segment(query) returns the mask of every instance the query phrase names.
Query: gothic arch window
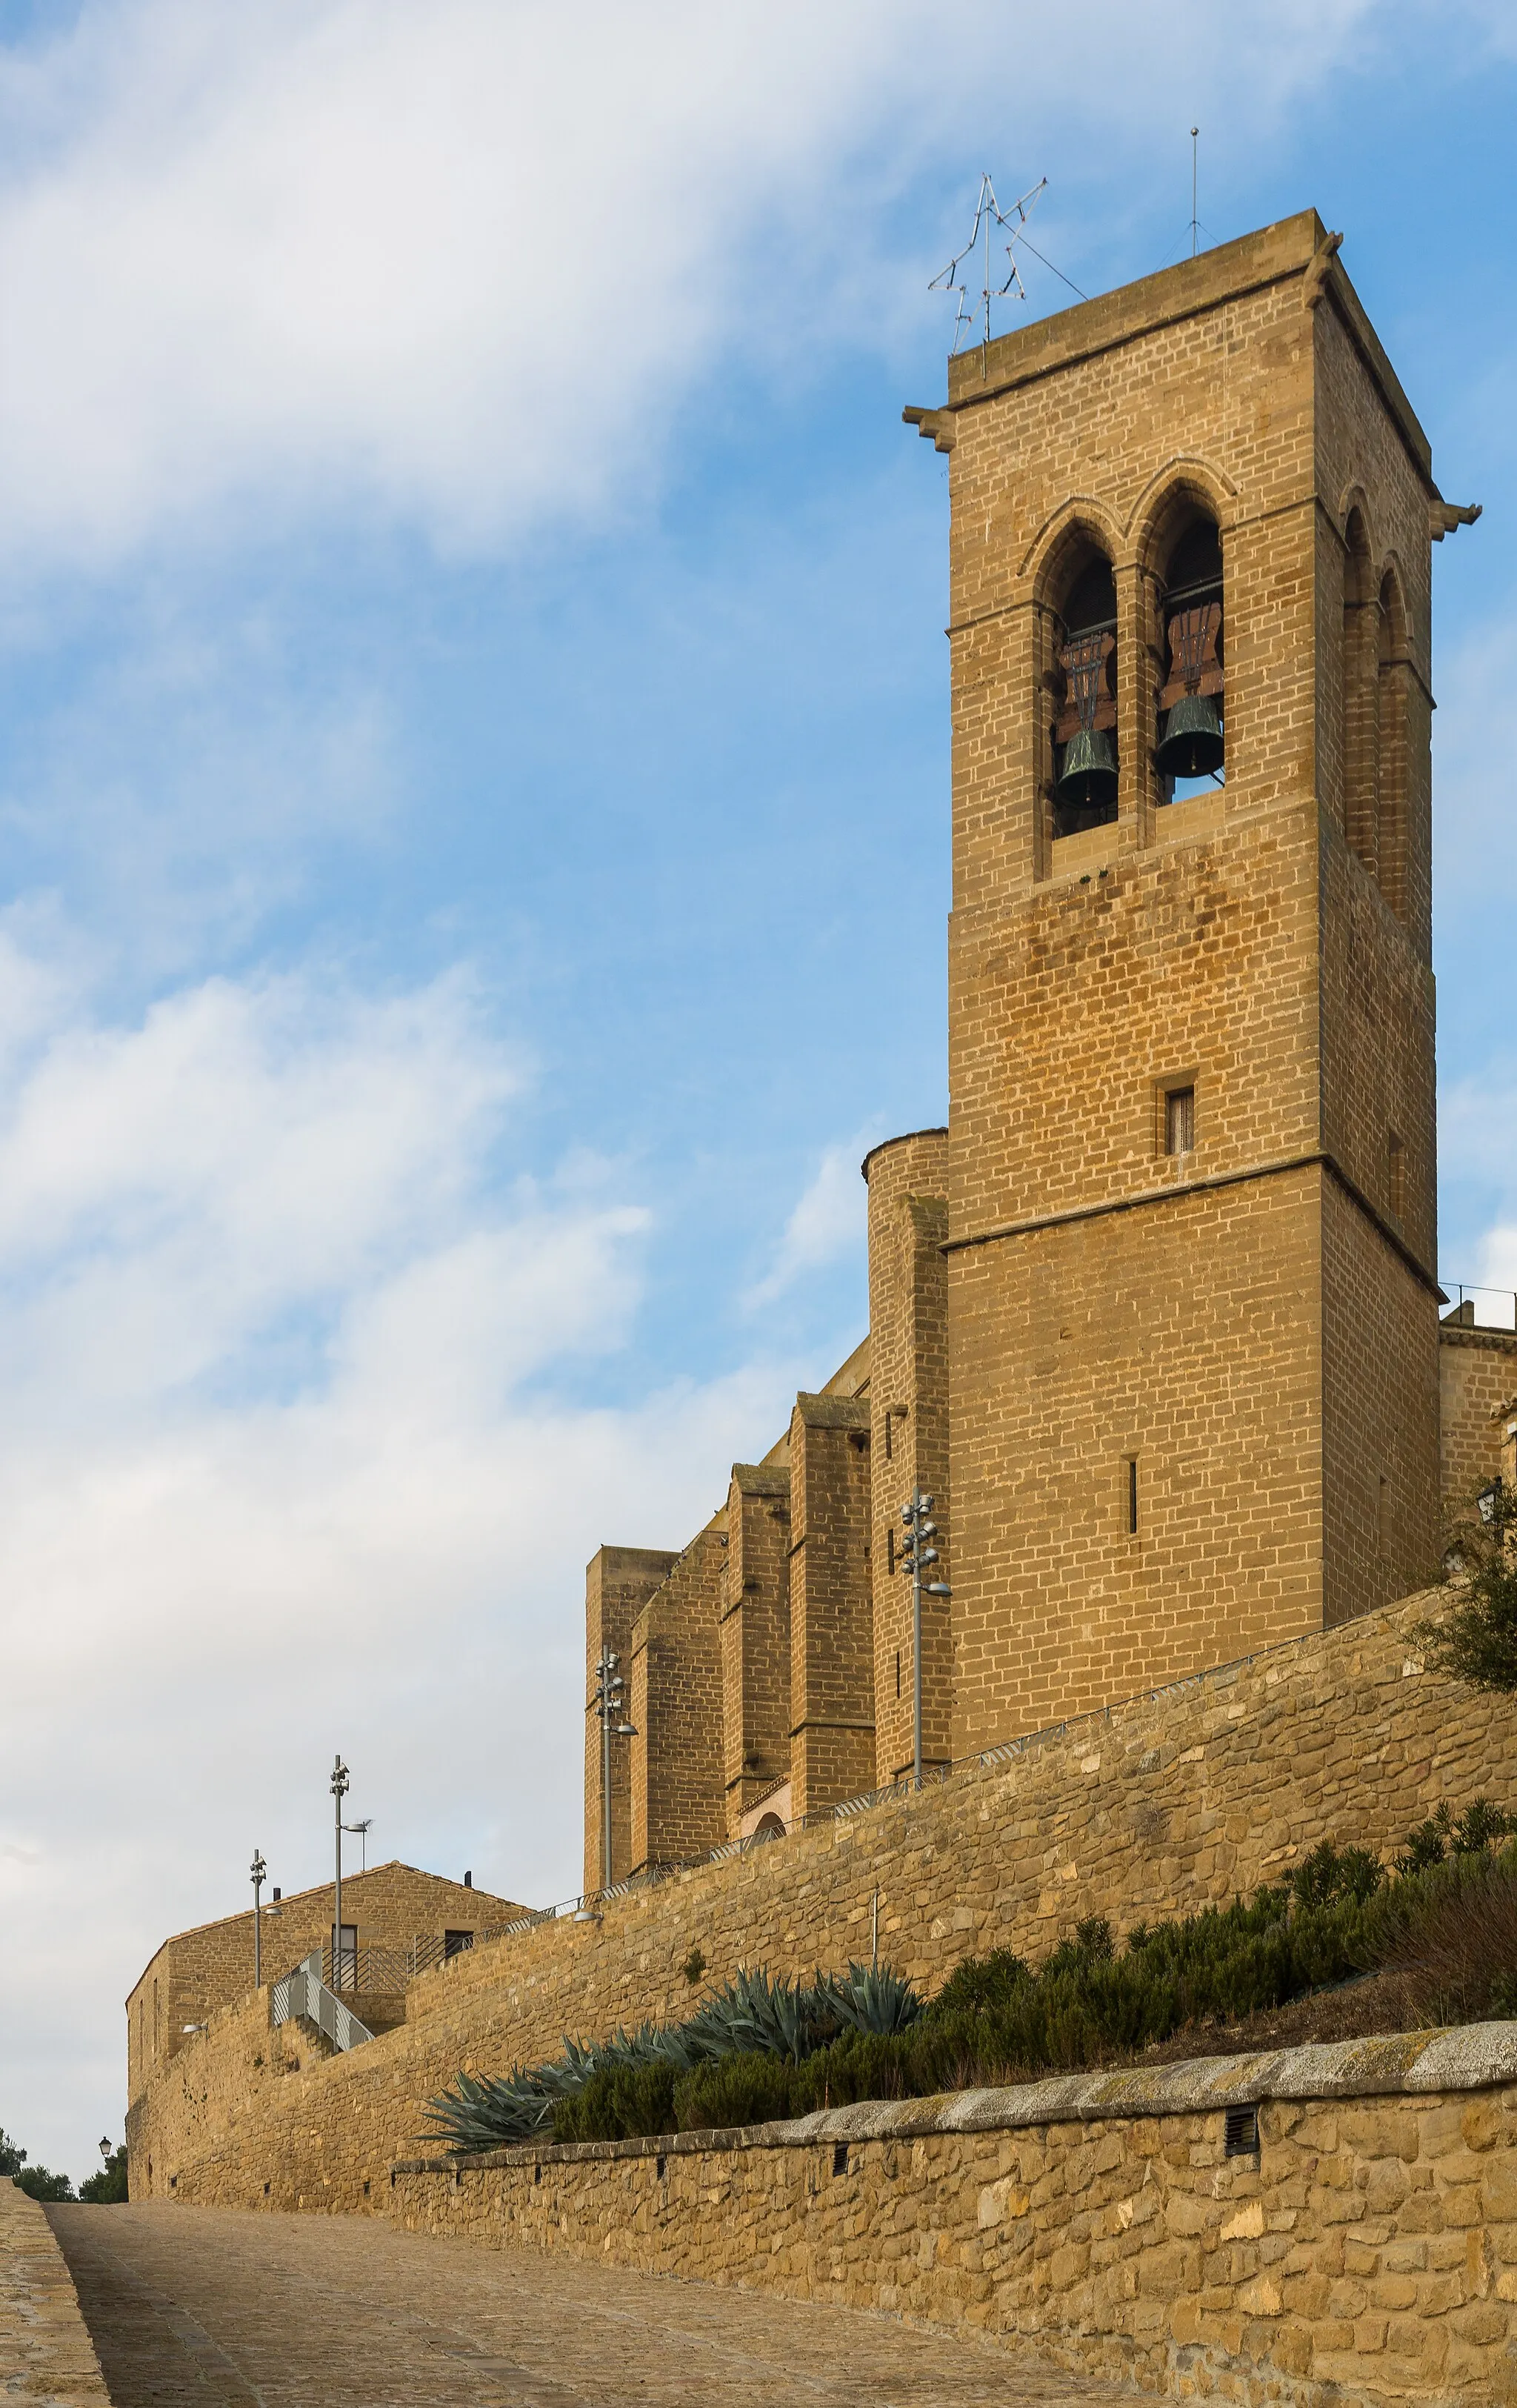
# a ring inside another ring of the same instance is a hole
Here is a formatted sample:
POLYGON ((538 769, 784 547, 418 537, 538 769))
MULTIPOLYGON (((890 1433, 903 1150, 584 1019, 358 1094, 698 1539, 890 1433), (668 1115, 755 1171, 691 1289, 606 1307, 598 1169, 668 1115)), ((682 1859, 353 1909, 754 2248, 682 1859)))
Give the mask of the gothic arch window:
POLYGON ((1350 511, 1345 533, 1343 629, 1344 766, 1344 831, 1351 848, 1372 875, 1378 874, 1377 792, 1379 781, 1380 721, 1380 612, 1368 533, 1363 514, 1356 507, 1350 511))
POLYGON ((1064 565, 1055 609, 1052 724, 1052 833, 1057 838, 1114 822, 1118 812, 1119 765, 1117 725, 1117 613, 1112 561, 1089 538, 1081 539, 1064 565))
POLYGON ((1389 569, 1381 582, 1377 611, 1376 711, 1376 868, 1384 897, 1397 917, 1404 916, 1408 838, 1408 682, 1410 674, 1405 609, 1395 573, 1389 569))
POLYGON ((1161 682, 1157 695, 1155 764, 1159 780, 1158 801, 1163 804, 1220 786, 1225 781, 1225 725, 1223 554, 1217 523, 1207 511, 1194 508, 1171 539, 1162 575, 1159 605, 1161 682))

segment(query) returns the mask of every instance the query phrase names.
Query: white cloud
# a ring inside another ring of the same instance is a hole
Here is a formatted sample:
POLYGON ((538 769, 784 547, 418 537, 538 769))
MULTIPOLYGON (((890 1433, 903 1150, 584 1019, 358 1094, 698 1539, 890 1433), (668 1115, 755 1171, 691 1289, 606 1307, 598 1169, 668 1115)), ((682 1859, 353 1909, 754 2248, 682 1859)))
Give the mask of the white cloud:
POLYGON ((483 1025, 466 979, 377 996, 314 976, 203 982, 122 1025, 93 1012, 79 974, 33 960, 14 937, 0 946, 0 993, 20 1000, 0 1077, 0 1883, 9 1978, 0 1987, 1 2120, 36 2154, 81 2172, 84 2141, 121 2123, 120 1999, 165 1931, 242 1905, 253 1842, 287 1888, 325 1871, 324 1766, 339 1743, 355 1770, 354 1809, 376 1816, 372 1853, 475 1870, 480 1882, 535 1900, 577 1887, 583 1563, 598 1541, 681 1544, 724 1490, 727 1466, 781 1423, 796 1369, 765 1364, 623 1411, 576 1401, 564 1374, 624 1344, 640 1297, 647 1210, 605 1166, 579 1156, 549 1185, 501 1176, 527 1073, 483 1025))
POLYGON ((862 1254, 866 1235, 866 1192, 860 1172, 860 1161, 872 1137, 866 1135, 826 1147, 816 1172, 790 1214, 769 1271, 747 1292, 745 1303, 755 1310, 776 1300, 808 1272, 827 1267, 852 1252, 862 1254))
MULTIPOLYGON (((656 470, 691 390, 732 342, 760 351, 864 337, 926 307, 920 272, 941 235, 922 229, 923 258, 876 273, 888 206, 934 148, 978 152, 994 88, 996 140, 1018 147, 1046 123, 1038 60, 1067 62, 1067 23, 1050 0, 1012 16, 980 0, 949 22, 909 0, 763 1, 589 0, 571 10, 526 0, 265 0, 254 10, 219 0, 94 0, 67 33, 9 56, 0 72, 0 272, 7 336, 0 364, 0 527, 11 551, 99 561, 166 529, 203 535, 216 511, 376 505, 453 546, 491 545, 547 511, 617 511, 656 470)), ((1367 0, 1237 8, 1223 52, 1189 62, 1187 94, 1225 75, 1234 134, 1333 74, 1375 14, 1367 0)), ((1155 93, 1172 88, 1173 54, 1143 14, 1109 0, 1081 20, 1081 43, 1104 72, 1081 85, 1081 123, 1148 144, 1155 93)))

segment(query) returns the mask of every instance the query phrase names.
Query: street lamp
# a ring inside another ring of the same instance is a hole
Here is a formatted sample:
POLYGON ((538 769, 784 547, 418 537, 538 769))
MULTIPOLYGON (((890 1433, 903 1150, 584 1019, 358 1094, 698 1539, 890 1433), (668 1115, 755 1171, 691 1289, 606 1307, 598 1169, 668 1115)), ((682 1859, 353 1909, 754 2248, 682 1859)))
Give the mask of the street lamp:
POLYGON ((250 1868, 250 1876, 254 1898, 254 1956, 255 1990, 262 1986, 261 1918, 261 1888, 266 1874, 266 1866, 259 1849, 255 1847, 250 1868))
POLYGON ((349 1770, 342 1762, 339 1752, 336 1756, 329 1785, 334 1799, 335 1823, 335 1914, 333 1943, 333 1989, 341 1992, 342 1907, 341 1894, 342 1875, 341 1840, 342 1836, 342 1799, 350 1788, 349 1770))
POLYGON ((594 1669, 595 1684, 590 1709, 599 1717, 602 1730, 602 1893, 612 1887, 611 1742, 613 1738, 630 1739, 637 1734, 626 1719, 626 1684, 619 1670, 620 1656, 605 1644, 594 1669))
POLYGON ((930 1518, 935 1499, 918 1489, 901 1509, 901 1521, 908 1526, 897 1561, 900 1569, 910 1573, 912 1584, 913 1723, 913 1786, 919 1791, 922 1784, 922 1602, 923 1595, 947 1598, 952 1595, 950 1586, 941 1581, 923 1581, 923 1570, 939 1560, 937 1550, 929 1543, 937 1534, 937 1526, 930 1518))
POLYGON ((1503 1474, 1497 1473, 1496 1477, 1477 1497, 1476 1503, 1482 1524, 1493 1530, 1498 1546, 1501 1542, 1506 1513, 1506 1494, 1503 1474))
POLYGON ((367 1817, 351 1824, 343 1824, 342 1828, 351 1834, 361 1836, 361 1872, 366 1870, 366 1833, 372 1827, 372 1817, 367 1817))

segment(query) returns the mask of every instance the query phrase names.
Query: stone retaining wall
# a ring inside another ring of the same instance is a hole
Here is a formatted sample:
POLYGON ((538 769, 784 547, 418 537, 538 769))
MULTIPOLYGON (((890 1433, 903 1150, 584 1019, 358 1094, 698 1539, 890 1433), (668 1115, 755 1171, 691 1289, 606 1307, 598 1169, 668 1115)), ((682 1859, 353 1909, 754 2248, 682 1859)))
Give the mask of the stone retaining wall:
POLYGON ((687 2014, 694 1999, 680 1969, 697 1945, 716 1984, 744 1963, 792 1975, 868 1956, 876 1896, 881 1957, 933 1988, 963 1956, 1009 1943, 1038 1959, 1084 1915, 1108 1914, 1121 1931, 1278 1879, 1325 1836, 1388 1853, 1445 1796, 1460 1808, 1481 1792, 1517 1805, 1517 1707, 1425 1673, 1409 1633, 1430 1601, 1420 1600, 1293 1643, 1028 1741, 924 1789, 607 1902, 600 1921, 547 1923, 467 1952, 409 1985, 406 2025, 337 2059, 268 2029, 266 1995, 222 2010, 156 2075, 128 2116, 133 2196, 173 2194, 211 2203, 362 2209, 387 2184, 390 2163, 416 2147, 427 2100, 464 2067, 491 2072, 556 2053, 563 2039, 687 2014))
POLYGON ((406 2229, 569 2252, 615 2265, 899 2314, 927 2325, 967 2326, 1090 2374, 1132 2378, 1168 2396, 1305 2408, 1441 2408, 1517 2403, 1517 2024, 1503 2024, 966 2094, 952 2100, 852 2108, 782 2125, 640 2142, 504 2151, 468 2161, 413 2159, 392 2170, 389 2213, 406 2229), (1258 2152, 1226 2154, 1227 2109, 1255 2110, 1258 2152))
POLYGON ((110 2408, 109 2398, 69 2273, 42 2206, 19 2190, 10 2177, 0 2177, 0 2396, 18 2396, 56 2408, 110 2408))

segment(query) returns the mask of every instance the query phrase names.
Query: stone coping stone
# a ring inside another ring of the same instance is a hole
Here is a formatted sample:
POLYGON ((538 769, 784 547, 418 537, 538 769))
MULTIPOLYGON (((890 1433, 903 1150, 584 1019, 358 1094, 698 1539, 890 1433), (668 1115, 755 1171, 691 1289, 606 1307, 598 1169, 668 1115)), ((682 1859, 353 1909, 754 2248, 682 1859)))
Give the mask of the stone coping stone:
POLYGON ((545 2164, 894 2140, 1012 2129, 1059 2123, 1211 2113, 1268 2100, 1314 2100, 1474 2090, 1517 2082, 1517 2021, 1500 2021, 1112 2071, 1068 2074, 1022 2086, 969 2090, 894 2102, 863 2102, 791 2120, 728 2128, 579 2143, 520 2143, 490 2151, 398 2160, 392 2174, 441 2173, 545 2164))
POLYGON ((41 2204, 21 2192, 8 2177, 0 2179, 0 2397, 20 2396, 40 2408, 111 2408, 108 2394, 66 2264, 41 2204))

